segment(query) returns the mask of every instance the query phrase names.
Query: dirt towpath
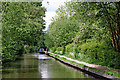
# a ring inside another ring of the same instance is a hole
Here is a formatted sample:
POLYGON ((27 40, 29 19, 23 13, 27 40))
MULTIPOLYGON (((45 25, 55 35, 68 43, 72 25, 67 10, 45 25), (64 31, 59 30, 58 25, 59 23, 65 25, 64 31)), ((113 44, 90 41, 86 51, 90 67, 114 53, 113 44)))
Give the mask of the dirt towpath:
MULTIPOLYGON (((82 64, 89 67, 95 68, 100 70, 105 71, 107 70, 107 67, 99 65, 87 63, 82 61, 75 60, 62 55, 58 55, 53 53, 49 53, 55 55, 56 55, 60 57, 66 58, 68 60, 73 61, 79 64, 82 64)), ((111 68, 113 70, 119 73, 120 73, 120 70, 119 69, 115 69, 111 68)))

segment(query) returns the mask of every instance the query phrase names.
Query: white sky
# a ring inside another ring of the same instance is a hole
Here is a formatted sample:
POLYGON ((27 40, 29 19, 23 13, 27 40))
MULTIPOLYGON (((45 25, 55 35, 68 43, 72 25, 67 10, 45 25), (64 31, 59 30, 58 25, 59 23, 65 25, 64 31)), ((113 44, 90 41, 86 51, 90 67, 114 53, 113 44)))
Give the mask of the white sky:
POLYGON ((42 31, 46 31, 48 28, 48 26, 51 22, 52 17, 54 17, 56 13, 55 12, 59 7, 60 5, 64 5, 64 2, 69 1, 71 0, 43 0, 42 5, 43 3, 43 5, 47 10, 45 14, 47 16, 43 19, 46 21, 46 29, 42 31))

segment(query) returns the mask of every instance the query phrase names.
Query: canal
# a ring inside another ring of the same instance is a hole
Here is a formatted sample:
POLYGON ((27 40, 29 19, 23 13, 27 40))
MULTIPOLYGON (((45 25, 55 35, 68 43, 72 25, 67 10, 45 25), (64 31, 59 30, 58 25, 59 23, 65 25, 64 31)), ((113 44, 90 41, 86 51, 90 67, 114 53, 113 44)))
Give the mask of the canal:
POLYGON ((20 59, 14 62, 12 62, 8 64, 7 63, 2 71, 2 78, 94 78, 80 71, 66 65, 52 58, 51 58, 48 56, 44 54, 39 54, 35 53, 37 54, 27 54, 21 57, 20 58, 20 59))

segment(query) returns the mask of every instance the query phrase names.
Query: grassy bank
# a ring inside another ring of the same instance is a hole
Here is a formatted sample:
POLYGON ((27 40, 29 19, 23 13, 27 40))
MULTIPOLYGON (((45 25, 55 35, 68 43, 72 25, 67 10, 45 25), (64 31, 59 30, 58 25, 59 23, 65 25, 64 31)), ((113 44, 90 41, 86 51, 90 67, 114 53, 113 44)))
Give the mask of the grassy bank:
POLYGON ((120 69, 120 53, 116 51, 111 47, 113 46, 111 46, 107 43, 103 41, 104 42, 100 42, 90 41, 92 42, 83 43, 77 46, 76 47, 74 43, 68 44, 69 45, 65 46, 65 50, 63 50, 63 47, 55 47, 51 48, 51 52, 58 54, 67 56, 68 57, 82 61, 89 63, 97 64, 100 65, 109 67, 117 69, 120 69))
MULTIPOLYGON (((59 57, 57 53, 57 55, 49 54, 64 61, 70 62, 70 63, 78 65, 82 67, 85 67, 99 72, 105 74, 110 75, 116 77, 120 77, 120 73, 117 72, 108 67, 107 66, 107 70, 105 71, 100 70, 95 68, 89 67, 85 65, 77 63, 73 61, 67 60, 67 59, 63 57, 59 57)), ((75 60, 76 60, 76 59, 75 58, 75 60)))

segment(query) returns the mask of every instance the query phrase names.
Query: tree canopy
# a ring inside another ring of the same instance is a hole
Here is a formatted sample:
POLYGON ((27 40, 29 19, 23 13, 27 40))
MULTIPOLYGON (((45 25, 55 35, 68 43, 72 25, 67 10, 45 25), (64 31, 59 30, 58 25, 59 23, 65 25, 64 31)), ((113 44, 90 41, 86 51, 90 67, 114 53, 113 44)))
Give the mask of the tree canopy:
POLYGON ((26 48, 31 46, 33 47, 37 46, 40 47, 40 43, 39 40, 41 39, 41 35, 43 34, 42 28, 43 30, 45 27, 45 20, 44 22, 43 17, 45 17, 45 8, 41 7, 42 5, 42 3, 40 2, 5 2, 3 3, 2 4, 2 49, 3 47, 2 52, 3 61, 7 61, 16 59, 16 57, 14 56, 20 55, 24 53, 26 48), (14 58, 11 58, 12 57, 14 58))
MULTIPOLYGON (((114 67, 118 68, 120 60, 118 60, 120 57, 120 53, 119 55, 120 49, 120 6, 120 2, 77 2, 72 1, 68 2, 65 2, 67 3, 63 6, 60 6, 56 12, 57 16, 53 17, 52 22, 49 26, 49 29, 47 34, 52 42, 53 48, 51 48, 51 51, 55 52, 56 51, 62 51, 66 55, 70 57, 72 56, 75 58, 87 58, 91 60, 96 62, 96 61, 100 62, 100 64, 114 67), (63 48, 63 49, 61 48, 62 46, 63 48), (111 63, 114 62, 116 63, 111 63)), ((51 45, 51 43, 47 44, 50 45, 51 45)))

